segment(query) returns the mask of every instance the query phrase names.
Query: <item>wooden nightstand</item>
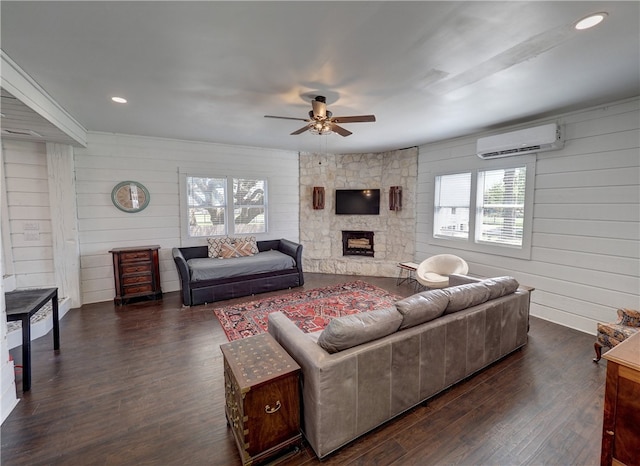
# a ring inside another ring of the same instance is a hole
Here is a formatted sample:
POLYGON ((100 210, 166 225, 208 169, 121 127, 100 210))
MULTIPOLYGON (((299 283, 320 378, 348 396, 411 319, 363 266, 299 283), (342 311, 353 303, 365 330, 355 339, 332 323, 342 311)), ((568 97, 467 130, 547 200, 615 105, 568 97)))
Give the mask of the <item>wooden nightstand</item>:
POLYGON ((294 445, 299 446, 301 442, 300 423, 300 396, 299 379, 300 367, 268 333, 266 333, 220 345, 224 359, 225 397, 225 412, 228 424, 232 430, 242 461, 244 465, 257 464, 294 445))
POLYGON ((116 295, 114 299, 115 304, 121 305, 135 298, 160 299, 162 294, 160 279, 158 251, 160 246, 148 246, 116 248, 108 252, 113 254, 113 263, 116 295))

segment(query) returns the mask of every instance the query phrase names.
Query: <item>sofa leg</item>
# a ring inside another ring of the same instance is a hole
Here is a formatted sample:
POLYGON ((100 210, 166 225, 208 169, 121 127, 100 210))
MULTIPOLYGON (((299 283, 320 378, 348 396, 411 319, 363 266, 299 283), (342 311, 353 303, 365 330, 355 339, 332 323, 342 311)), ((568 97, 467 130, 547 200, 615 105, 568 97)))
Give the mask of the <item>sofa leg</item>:
POLYGON ((596 356, 593 360, 593 362, 598 363, 601 358, 602 346, 599 342, 596 341, 594 344, 594 348, 595 350, 596 356))

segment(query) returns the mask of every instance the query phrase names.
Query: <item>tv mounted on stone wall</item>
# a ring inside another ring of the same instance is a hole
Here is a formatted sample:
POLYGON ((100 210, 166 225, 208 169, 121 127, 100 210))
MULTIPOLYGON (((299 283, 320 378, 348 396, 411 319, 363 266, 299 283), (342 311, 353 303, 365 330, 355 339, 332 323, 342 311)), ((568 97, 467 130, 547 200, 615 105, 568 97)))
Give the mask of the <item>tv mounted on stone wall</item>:
POLYGON ((336 189, 335 196, 335 213, 338 215, 379 215, 380 207, 380 189, 336 189))

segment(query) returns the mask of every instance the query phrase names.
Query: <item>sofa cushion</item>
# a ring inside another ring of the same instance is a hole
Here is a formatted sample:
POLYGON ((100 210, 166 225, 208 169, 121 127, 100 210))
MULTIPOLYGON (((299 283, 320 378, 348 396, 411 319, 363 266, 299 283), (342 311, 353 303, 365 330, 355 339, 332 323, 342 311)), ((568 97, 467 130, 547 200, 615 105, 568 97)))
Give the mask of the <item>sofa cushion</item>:
POLYGON ((400 326, 400 330, 414 326, 434 319, 441 316, 444 312, 449 302, 449 297, 443 290, 437 289, 422 292, 413 295, 396 302, 396 308, 403 315, 403 320, 400 326))
POLYGON ((276 272, 293 268, 296 266, 295 260, 291 257, 278 251, 272 250, 268 250, 252 256, 227 259, 226 260, 203 258, 195 258, 187 260, 187 265, 189 269, 191 283, 215 280, 254 275, 263 273, 276 272))
POLYGON ((478 282, 451 287, 443 290, 449 297, 449 302, 445 310, 444 314, 448 314, 462 310, 485 302, 489 300, 490 292, 488 287, 482 282, 478 282))
POLYGON ((402 315, 394 308, 386 308, 367 312, 344 316, 332 319, 325 329, 323 330, 318 339, 318 344, 329 353, 334 353, 374 340, 384 337, 396 331, 402 322, 402 315))
POLYGON ((507 276, 503 276, 484 280, 482 282, 489 290, 490 294, 488 300, 496 299, 496 298, 510 294, 514 292, 519 288, 519 284, 515 278, 507 276))

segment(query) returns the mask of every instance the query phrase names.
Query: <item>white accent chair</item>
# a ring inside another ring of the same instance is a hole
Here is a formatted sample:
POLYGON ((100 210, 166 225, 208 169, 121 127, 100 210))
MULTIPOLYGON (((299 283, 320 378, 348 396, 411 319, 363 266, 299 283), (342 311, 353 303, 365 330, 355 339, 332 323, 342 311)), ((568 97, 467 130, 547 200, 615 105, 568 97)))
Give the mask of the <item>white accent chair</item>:
POLYGON ((449 275, 454 274, 459 274, 466 275, 469 269, 468 264, 460 257, 450 254, 441 254, 430 257, 419 264, 416 273, 416 278, 419 283, 428 288, 443 288, 448 286, 449 282, 449 275))

